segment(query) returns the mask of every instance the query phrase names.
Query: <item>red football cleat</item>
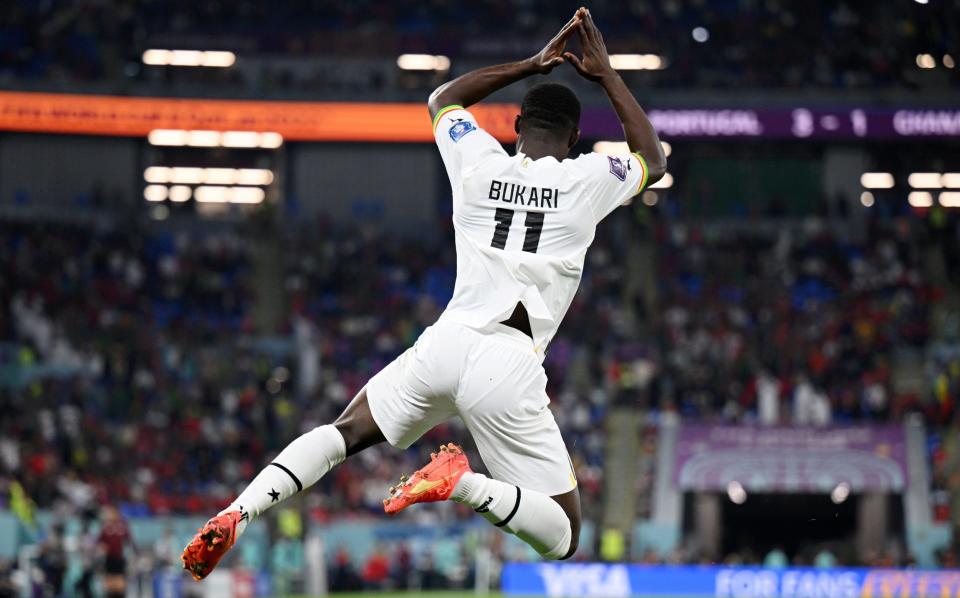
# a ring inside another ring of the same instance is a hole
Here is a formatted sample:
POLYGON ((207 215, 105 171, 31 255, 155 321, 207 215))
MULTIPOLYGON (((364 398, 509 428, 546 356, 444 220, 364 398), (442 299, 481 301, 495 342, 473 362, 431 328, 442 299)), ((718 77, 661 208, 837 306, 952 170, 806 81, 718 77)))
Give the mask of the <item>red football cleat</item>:
POLYGON ((217 516, 209 520, 185 548, 181 557, 185 569, 189 571, 195 580, 199 581, 206 577, 216 566, 222 558, 232 547, 236 540, 236 526, 248 515, 239 511, 232 511, 217 516))
POLYGON ((451 443, 440 447, 439 453, 431 453, 431 462, 409 477, 402 476, 399 484, 390 489, 390 497, 384 500, 384 511, 389 514, 396 514, 412 504, 448 500, 461 477, 471 470, 466 456, 460 447, 451 443))

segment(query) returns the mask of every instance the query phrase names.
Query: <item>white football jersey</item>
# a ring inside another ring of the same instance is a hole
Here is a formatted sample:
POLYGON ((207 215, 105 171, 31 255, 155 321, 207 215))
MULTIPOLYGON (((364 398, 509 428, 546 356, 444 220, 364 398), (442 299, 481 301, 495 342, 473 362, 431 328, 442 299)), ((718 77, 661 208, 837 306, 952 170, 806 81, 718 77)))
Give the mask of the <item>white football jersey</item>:
POLYGON ((477 122, 472 114, 458 105, 442 109, 434 120, 434 134, 451 183, 457 259, 457 272, 454 294, 440 319, 449 319, 477 329, 507 319, 520 301, 529 315, 534 344, 541 356, 557 330, 572 301, 581 279, 586 251, 594 237, 596 225, 614 209, 642 190, 648 179, 647 165, 638 154, 616 158, 593 152, 560 162, 551 156, 533 160, 520 153, 512 157, 477 122))

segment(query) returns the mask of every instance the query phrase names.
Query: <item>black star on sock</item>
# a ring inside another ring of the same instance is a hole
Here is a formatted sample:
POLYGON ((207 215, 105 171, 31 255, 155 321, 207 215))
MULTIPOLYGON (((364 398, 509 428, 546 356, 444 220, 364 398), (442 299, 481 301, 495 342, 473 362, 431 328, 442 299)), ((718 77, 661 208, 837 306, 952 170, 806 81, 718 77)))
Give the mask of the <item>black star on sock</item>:
POLYGON ((271 497, 272 501, 270 502, 277 502, 279 499, 279 493, 275 489, 271 488, 271 491, 267 494, 271 497))

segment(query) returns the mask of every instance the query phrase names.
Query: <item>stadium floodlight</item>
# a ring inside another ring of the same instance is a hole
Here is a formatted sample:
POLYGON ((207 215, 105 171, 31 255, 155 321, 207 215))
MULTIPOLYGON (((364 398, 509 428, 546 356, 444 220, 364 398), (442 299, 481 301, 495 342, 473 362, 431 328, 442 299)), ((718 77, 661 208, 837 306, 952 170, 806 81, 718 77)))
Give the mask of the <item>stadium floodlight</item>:
POLYGON ((144 192, 144 197, 147 201, 154 202, 161 202, 167 199, 168 195, 168 188, 164 185, 151 184, 145 187, 144 192))
POLYGON ((223 203, 246 204, 258 204, 264 201, 265 197, 265 193, 263 189, 256 187, 216 186, 201 186, 196 189, 194 196, 199 203, 223 203))
POLYGON ((236 183, 241 185, 260 186, 266 186, 271 184, 274 179, 274 173, 267 169, 239 169, 237 172, 236 183))
POLYGON ((938 199, 941 206, 949 208, 956 208, 960 207, 960 192, 941 192, 938 199))
POLYGON ((245 169, 227 168, 176 167, 151 166, 144 170, 144 178, 147 183, 174 183, 184 185, 198 185, 203 184, 216 186, 225 185, 268 186, 273 183, 275 177, 274 172, 268 169, 249 168, 245 169))
POLYGON ((735 480, 732 481, 727 484, 727 493, 730 500, 735 504, 744 504, 747 499, 747 493, 741 483, 735 480))
POLYGON ((830 498, 833 503, 838 505, 846 501, 850 494, 850 487, 848 483, 844 482, 840 482, 830 493, 830 498))
POLYGON ((272 149, 279 148, 284 142, 283 136, 276 132, 236 131, 190 130, 166 129, 156 129, 149 133, 148 140, 151 145, 166 146, 224 147, 241 148, 255 148, 272 149))
POLYGON ((650 207, 657 205, 659 199, 658 195, 655 191, 649 190, 644 191, 641 197, 642 203, 647 206, 650 207))
POLYGON ((171 169, 169 180, 171 182, 181 184, 202 184, 205 180, 205 173, 203 168, 195 167, 175 167, 171 169))
POLYGON ((161 184, 170 182, 171 173, 171 169, 167 167, 152 166, 145 169, 144 174, 144 180, 149 183, 156 183, 161 184))
POLYGON ((151 145, 164 146, 183 146, 187 145, 188 137, 188 131, 172 129, 158 129, 151 131, 148 135, 148 141, 151 145))
POLYGON ((205 56, 204 52, 195 50, 172 50, 169 55, 169 65, 174 66, 186 66, 193 67, 204 65, 205 56))
POLYGON ((909 205, 915 208, 928 208, 933 206, 933 197, 931 193, 927 191, 914 191, 908 194, 908 201, 909 205))
POLYGON ((187 145, 198 147, 216 147, 221 145, 222 134, 218 131, 208 130, 192 130, 188 132, 187 141, 187 145))
MULTIPOLYGON (((596 141, 592 148, 594 152, 615 156, 626 156, 631 153, 627 142, 623 141, 596 141)), ((669 157, 672 152, 672 146, 667 142, 661 142, 665 156, 669 157)))
POLYGON ((265 132, 260 134, 260 140, 259 144, 261 148, 272 149, 280 147, 283 143, 283 138, 280 133, 272 132, 265 132))
POLYGON ((863 206, 868 208, 873 206, 875 202, 874 194, 869 191, 863 191, 860 196, 860 201, 863 206))
POLYGON ((222 134, 221 142, 224 147, 255 148, 261 145, 261 135, 255 132, 249 131, 227 131, 222 134))
POLYGON ((932 172, 917 172, 915 173, 911 173, 908 177, 908 182, 911 187, 917 189, 939 189, 942 185, 942 178, 940 173, 932 172))
POLYGON ((175 50, 165 49, 148 49, 142 53, 142 62, 147 65, 156 66, 208 67, 213 68, 228 68, 237 62, 235 53, 228 51, 175 50))
POLYGON ((232 185, 236 183, 238 178, 238 173, 237 169, 229 168, 207 168, 204 172, 203 182, 207 184, 220 185, 232 185))
POLYGON ((669 173, 665 173, 663 177, 657 182, 649 186, 650 189, 666 189, 672 187, 673 183, 673 176, 669 173))
POLYGON ((447 56, 440 55, 420 54, 403 54, 398 57, 397 62, 398 67, 403 70, 430 71, 445 71, 449 70, 451 62, 447 56))
POLYGON ((162 66, 170 64, 172 52, 170 50, 162 49, 149 49, 142 53, 142 63, 149 65, 162 66))
POLYGON ((954 189, 960 189, 960 173, 943 173, 941 180, 942 186, 947 188, 954 189))
POLYGON ((924 53, 922 54, 918 54, 916 58, 916 63, 919 68, 924 69, 931 69, 935 68, 936 64, 934 57, 928 53, 924 53))
POLYGON ((704 43, 709 40, 709 31, 704 27, 700 26, 693 29, 691 34, 693 39, 699 43, 704 43))
POLYGON ((886 189, 894 187, 895 181, 892 173, 884 172, 866 172, 861 175, 860 181, 863 187, 869 189, 886 189))
POLYGON ((614 141, 596 141, 593 146, 593 151, 607 155, 618 156, 625 156, 630 154, 630 150, 628 144, 624 141, 620 142, 614 141))
POLYGON ((204 203, 228 203, 230 192, 230 187, 222 186, 202 186, 197 188, 194 195, 197 202, 204 203))
POLYGON ((665 67, 665 63, 661 56, 653 54, 611 54, 609 57, 611 67, 617 70, 659 70, 665 67))
POLYGON ((265 193, 263 189, 256 187, 234 187, 231 189, 232 193, 229 198, 229 203, 240 204, 258 204, 263 202, 265 198, 265 193))
POLYGON ((945 54, 942 59, 943 64, 945 68, 952 69, 955 67, 955 62, 953 57, 949 54, 945 54))
POLYGON ((180 203, 188 201, 192 195, 192 190, 189 186, 183 185, 175 185, 170 188, 169 198, 173 202, 180 203))
POLYGON ((203 57, 203 62, 201 66, 213 68, 226 68, 232 66, 236 61, 236 57, 235 53, 228 51, 205 51, 203 57))

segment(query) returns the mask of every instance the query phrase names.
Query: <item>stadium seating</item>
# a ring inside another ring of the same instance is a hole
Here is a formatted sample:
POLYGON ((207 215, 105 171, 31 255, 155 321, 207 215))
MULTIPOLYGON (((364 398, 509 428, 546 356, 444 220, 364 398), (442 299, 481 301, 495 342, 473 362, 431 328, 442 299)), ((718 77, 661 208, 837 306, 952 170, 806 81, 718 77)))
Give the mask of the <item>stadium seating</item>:
MULTIPOLYGON (((452 289, 454 260, 448 244, 411 252, 411 241, 372 230, 339 231, 320 223, 318 231, 288 234, 281 268, 290 303, 289 340, 274 347, 258 339, 253 317, 250 250, 233 235, 177 236, 148 232, 105 232, 67 226, 36 227, 7 223, 0 248, 0 294, 7 309, 0 315, 5 371, 19 373, 2 387, 3 474, 17 476, 38 506, 83 514, 108 496, 130 515, 215 512, 291 436, 331 419, 368 378, 406 346, 438 313, 452 289)), ((637 286, 618 261, 609 258, 635 241, 624 217, 606 223, 593 251, 581 291, 546 360, 555 412, 572 450, 588 519, 600 521, 604 483, 604 413, 613 405, 639 406, 652 414, 674 412, 691 421, 813 424, 899 420, 909 411, 923 413, 935 428, 954 419, 955 362, 947 362, 924 397, 897 394, 888 365, 897 347, 925 347, 931 333, 925 315, 937 296, 918 265, 918 237, 878 231, 874 239, 858 242, 815 227, 797 229, 791 225, 762 234, 693 229, 663 218, 656 238, 660 284, 655 328, 642 336, 623 305, 643 306, 642 292, 626 305, 620 300, 637 286)), ((380 448, 339 468, 308 497, 308 509, 319 522, 344 514, 378 513, 385 489, 436 444, 449 438, 466 440, 462 427, 453 422, 431 432, 417 447, 404 452, 380 448)), ((956 496, 956 444, 945 427, 930 440, 935 518, 948 522, 956 496)), ((638 479, 640 517, 649 516, 656 425, 645 434, 646 468, 638 479)), ((442 504, 424 511, 447 522, 470 517, 469 511, 442 504)))
MULTIPOLYGON (((441 2, 299 2, 253 5, 239 11, 227 2, 167 2, 144 5, 135 10, 115 10, 112 5, 97 2, 47 3, 15 0, 0 7, 0 78, 14 77, 24 82, 43 81, 57 86, 107 83, 116 90, 152 80, 139 63, 141 52, 169 40, 204 49, 242 49, 249 56, 284 56, 274 64, 257 60, 255 68, 199 77, 193 72, 166 73, 156 84, 160 87, 182 82, 214 93, 255 89, 258 94, 288 93, 296 90, 324 94, 343 87, 354 93, 381 92, 392 85, 409 86, 412 79, 393 80, 386 69, 358 67, 359 76, 320 62, 301 74, 290 61, 336 52, 337 59, 388 57, 388 63, 409 48, 487 61, 512 55, 517 47, 536 52, 528 40, 549 37, 562 19, 539 18, 560 8, 556 3, 537 0, 514 7, 504 2, 482 2, 468 7, 441 2), (498 31, 496 42, 487 40, 490 29, 498 31), (38 27, 43 22, 56 23, 56 27, 38 27)), ((908 3, 892 3, 879 10, 866 4, 817 2, 798 8, 776 3, 726 1, 708 3, 633 3, 599 2, 592 5, 613 52, 652 52, 665 56, 671 66, 645 82, 646 86, 773 89, 892 88, 905 85, 956 86, 956 78, 922 77, 912 67, 913 57, 896 52, 898 48, 949 50, 942 45, 950 20, 939 10, 914 11, 908 3), (701 44, 691 34, 695 27, 707 32, 701 44)), ((429 87, 431 78, 413 84, 429 87)))

